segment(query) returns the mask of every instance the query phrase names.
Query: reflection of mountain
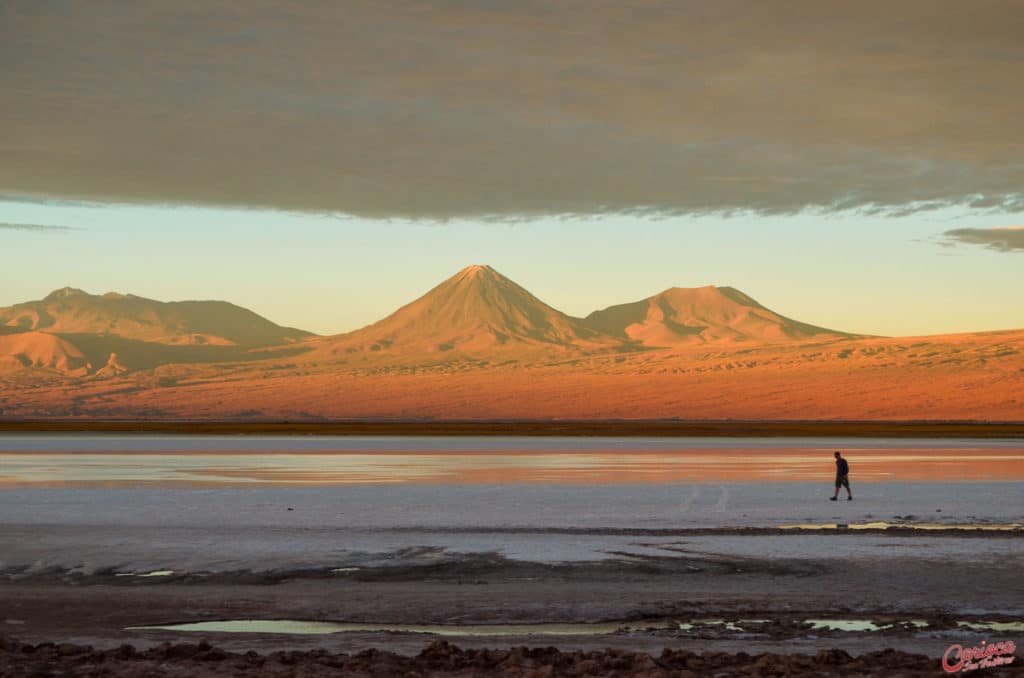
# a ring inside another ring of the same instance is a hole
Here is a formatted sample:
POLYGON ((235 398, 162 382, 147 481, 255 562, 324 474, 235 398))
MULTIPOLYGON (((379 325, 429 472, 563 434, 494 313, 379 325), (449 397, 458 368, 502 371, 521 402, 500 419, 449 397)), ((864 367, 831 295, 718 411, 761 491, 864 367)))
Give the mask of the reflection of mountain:
POLYGON ((607 334, 640 342, 647 346, 667 346, 681 344, 723 342, 780 343, 812 339, 832 339, 847 338, 851 335, 792 320, 767 309, 740 291, 730 287, 707 286, 699 288, 671 288, 641 301, 613 306, 590 314, 585 320, 589 327, 607 334))
POLYGON ((23 303, 0 309, 0 324, 22 331, 37 330, 55 334, 95 334, 114 335, 128 339, 165 344, 267 346, 289 343, 311 336, 307 332, 279 326, 248 310, 223 301, 198 301, 162 302, 132 295, 115 294, 93 295, 77 289, 65 287, 50 294, 42 300, 23 303))
POLYGON ((455 350, 476 352, 499 351, 506 353, 517 349, 540 348, 588 350, 613 347, 622 342, 584 326, 581 322, 545 304, 526 290, 488 266, 475 265, 464 269, 417 299, 379 322, 351 333, 334 337, 326 342, 324 349, 330 353, 372 351, 397 356, 405 354, 441 353, 455 350))

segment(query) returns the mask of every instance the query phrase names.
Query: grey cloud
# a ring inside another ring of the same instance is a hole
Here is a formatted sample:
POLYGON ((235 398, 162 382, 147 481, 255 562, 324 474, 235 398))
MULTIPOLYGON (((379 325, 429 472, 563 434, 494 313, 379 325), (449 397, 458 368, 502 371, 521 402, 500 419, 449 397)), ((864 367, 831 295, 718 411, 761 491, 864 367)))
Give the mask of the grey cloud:
POLYGON ((17 223, 0 223, 0 230, 10 230, 34 232, 67 232, 75 229, 65 226, 17 223))
POLYGON ((381 3, 374 1, 285 3, 266 0, 41 4, 28 0, 0 5, 0 87, 6 94, 0 117, 0 192, 73 199, 241 205, 393 217, 442 219, 469 216, 503 219, 549 214, 740 212, 785 213, 808 209, 909 213, 947 204, 1024 212, 1024 137, 1018 133, 1024 94, 1007 84, 1024 80, 1024 52, 1018 8, 1011 2, 943 0, 824 2, 597 0, 497 3, 480 0, 381 3))
POLYGON ((954 229, 944 232, 944 236, 950 240, 946 242, 978 245, 982 245, 995 250, 1005 252, 1024 251, 1024 226, 1016 227, 988 228, 966 228, 954 229))

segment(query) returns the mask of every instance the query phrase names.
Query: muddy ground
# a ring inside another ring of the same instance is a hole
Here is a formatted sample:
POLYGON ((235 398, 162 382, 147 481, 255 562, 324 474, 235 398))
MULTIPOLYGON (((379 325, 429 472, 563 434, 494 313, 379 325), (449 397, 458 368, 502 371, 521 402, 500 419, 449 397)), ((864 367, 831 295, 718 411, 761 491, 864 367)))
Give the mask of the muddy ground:
POLYGON ((360 675, 658 675, 715 675, 941 675, 938 661, 949 647, 1011 642, 1024 647, 1024 533, 1020 484, 1003 482, 861 484, 854 502, 828 502, 827 488, 814 483, 662 485, 422 485, 189 489, 11 488, 0 496, 0 675, 189 675, 360 675), (272 632, 229 633, 207 627, 198 632, 143 627, 234 620, 283 620, 381 625, 325 634, 272 632), (811 518, 821 524, 891 522, 891 529, 782 529, 811 518), (814 625, 813 620, 874 623, 882 630, 814 625), (963 623, 1005 623, 975 630, 963 623))
MULTIPOLYGON (((688 552, 672 555, 612 554, 601 560, 560 563, 520 561, 494 553, 450 553, 440 549, 402 549, 361 568, 177 573, 160 577, 124 576, 111 571, 87 573, 60 567, 7 570, 0 583, 0 632, 6 635, 0 675, 34 675, 41 669, 61 675, 322 675, 338 670, 351 675, 593 675, 666 674, 774 675, 780 672, 816 675, 936 675, 938 659, 954 642, 965 646, 1024 639, 1020 630, 980 631, 960 626, 961 621, 1021 621, 1020 557, 938 561, 922 556, 884 557, 884 542, 860 558, 767 558, 688 552), (232 619, 293 620, 446 625, 450 647, 431 634, 382 631, 315 635, 200 633, 134 629, 129 627, 232 619), (622 622, 623 629, 614 633, 477 636, 474 632, 493 624, 622 622), (808 619, 874 620, 884 631, 847 631, 810 628, 808 619)), ((1021 538, 1007 535, 961 537, 966 548, 983 553, 994 544, 1013 553, 1021 538)), ((880 541, 878 536, 821 537, 825 549, 836 539, 880 541)), ((915 539, 943 543, 941 538, 892 536, 892 547, 901 554, 900 540, 915 539)))

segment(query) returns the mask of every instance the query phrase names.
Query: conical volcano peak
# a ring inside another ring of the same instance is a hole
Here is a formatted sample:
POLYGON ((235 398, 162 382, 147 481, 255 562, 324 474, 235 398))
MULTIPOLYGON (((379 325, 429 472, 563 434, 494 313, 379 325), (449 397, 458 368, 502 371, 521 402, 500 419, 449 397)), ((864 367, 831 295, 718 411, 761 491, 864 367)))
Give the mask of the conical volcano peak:
POLYGON ((493 268, 487 265, 476 264, 465 267, 449 279, 449 281, 460 282, 506 281, 511 282, 509 279, 499 273, 493 268))
POLYGON ((489 266, 477 264, 464 268, 416 300, 375 324, 339 338, 337 345, 329 349, 336 353, 340 345, 356 351, 367 347, 372 351, 409 349, 419 352, 446 352, 454 349, 481 350, 496 347, 555 345, 565 348, 579 348, 578 343, 614 344, 615 340, 587 329, 579 321, 549 306, 516 283, 489 266))
POLYGON ((413 304, 419 304, 429 299, 429 304, 436 312, 441 307, 460 306, 462 316, 477 314, 484 317, 492 315, 494 304, 510 304, 514 306, 542 306, 552 312, 557 313, 515 282, 488 265, 474 265, 464 268, 438 285, 413 304))
POLYGON ((88 293, 81 289, 65 286, 65 287, 55 290, 46 296, 44 300, 50 301, 79 296, 90 296, 88 293))

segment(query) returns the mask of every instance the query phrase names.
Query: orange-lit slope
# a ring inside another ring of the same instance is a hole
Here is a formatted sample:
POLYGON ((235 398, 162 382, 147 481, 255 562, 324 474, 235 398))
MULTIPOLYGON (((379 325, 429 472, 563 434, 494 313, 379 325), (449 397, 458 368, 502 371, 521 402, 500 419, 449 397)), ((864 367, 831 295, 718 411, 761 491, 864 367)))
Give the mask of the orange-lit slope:
POLYGON ((363 329, 328 340, 320 351, 338 355, 370 351, 393 355, 517 349, 542 347, 582 350, 614 346, 620 342, 585 326, 579 321, 547 305, 520 286, 488 266, 473 265, 462 270, 421 297, 380 321, 363 329))
POLYGON ((852 335, 796 321, 773 312, 738 290, 730 287, 707 286, 698 288, 671 288, 651 297, 636 302, 618 305, 590 314, 585 320, 588 326, 598 331, 640 342, 648 346, 729 342, 780 343, 810 339, 839 339, 852 335))
POLYGON ((90 366, 81 351, 67 340, 42 332, 27 332, 9 335, 0 336, 0 370, 5 371, 22 368, 44 368, 75 376, 86 374, 90 366))
POLYGON ((40 330, 57 334, 91 334, 112 335, 128 339, 167 344, 195 344, 265 346, 289 343, 308 337, 309 333, 279 326, 248 310, 223 301, 198 301, 162 302, 137 296, 113 293, 93 295, 77 289, 66 287, 55 291, 43 299, 0 309, 0 325, 23 331, 40 330))

